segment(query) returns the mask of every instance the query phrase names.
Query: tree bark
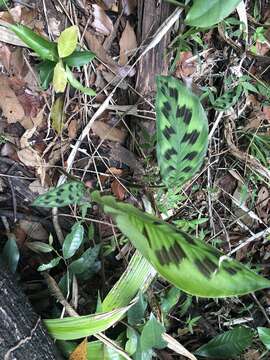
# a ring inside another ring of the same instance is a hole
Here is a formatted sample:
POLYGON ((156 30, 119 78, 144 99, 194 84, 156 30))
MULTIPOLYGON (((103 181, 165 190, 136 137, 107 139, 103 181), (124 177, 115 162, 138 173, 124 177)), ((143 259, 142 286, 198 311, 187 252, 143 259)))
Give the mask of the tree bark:
POLYGON ((33 311, 29 302, 23 291, 19 288, 13 275, 0 263, 0 360, 24 360, 28 359, 35 360, 60 360, 61 358, 57 353, 56 347, 51 339, 42 326, 42 321, 38 315, 33 311))
MULTIPOLYGON (((156 75, 161 75, 159 74, 167 75, 168 71, 168 61, 165 56, 170 40, 170 30, 154 49, 150 50, 139 62, 136 89, 141 95, 152 95, 156 90, 156 75)), ((170 4, 164 1, 150 0, 146 1, 142 0, 138 0, 138 29, 137 34, 140 45, 147 45, 154 34, 160 26, 161 26, 171 13, 171 8, 170 4)))

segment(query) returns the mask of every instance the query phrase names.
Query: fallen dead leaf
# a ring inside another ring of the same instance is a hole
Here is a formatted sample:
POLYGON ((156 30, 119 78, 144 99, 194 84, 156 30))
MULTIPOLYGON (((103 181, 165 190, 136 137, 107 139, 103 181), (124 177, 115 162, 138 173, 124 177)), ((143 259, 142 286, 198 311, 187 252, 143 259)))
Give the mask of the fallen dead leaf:
POLYGON ((259 217, 264 221, 267 223, 268 214, 269 210, 269 192, 267 188, 268 187, 262 186, 259 191, 257 196, 257 200, 256 209, 259 217))
POLYGON ((100 6, 96 5, 92 5, 93 11, 94 20, 91 25, 95 30, 103 35, 104 35, 108 36, 113 30, 113 24, 111 20, 106 14, 105 12, 100 6))
POLYGON ((119 42, 120 50, 120 54, 119 63, 122 65, 126 65, 128 61, 128 56, 132 55, 131 51, 137 48, 137 41, 134 29, 130 24, 128 20, 119 42))
POLYGON ((77 120, 73 119, 72 119, 69 124, 68 127, 68 137, 71 139, 75 139, 77 135, 78 127, 78 125, 77 120))
POLYGON ((122 0, 122 6, 124 10, 124 14, 128 16, 132 14, 135 14, 136 12, 137 4, 137 0, 122 0))
POLYGON ((97 120, 93 123, 92 127, 92 131, 97 135, 103 140, 105 140, 105 139, 117 142, 122 143, 124 142, 127 135, 126 131, 123 129, 119 129, 111 126, 102 121, 97 120))
POLYGON ((32 192, 40 195, 46 193, 48 191, 48 187, 46 186, 42 186, 40 180, 36 179, 38 180, 35 180, 29 184, 29 190, 33 191, 32 192))
POLYGON ((29 140, 32 136, 36 130, 35 126, 34 128, 27 130, 26 131, 20 140, 21 150, 17 152, 17 154, 21 162, 25 164, 27 166, 36 168, 36 172, 40 179, 42 185, 44 185, 45 181, 45 177, 46 173, 45 168, 45 162, 40 156, 37 151, 32 148, 29 142, 29 140))
POLYGON ((188 51, 184 52, 181 52, 180 55, 179 60, 176 65, 176 76, 180 78, 185 77, 189 77, 196 72, 197 68, 197 64, 195 60, 191 59, 193 58, 193 56, 192 52, 188 51))
POLYGON ((80 344, 79 344, 71 354, 69 357, 69 360, 87 360, 87 346, 88 342, 86 337, 80 344))
POLYGON ((48 238, 48 233, 42 225, 41 223, 34 222, 26 220, 20 220, 18 225, 27 235, 29 237, 33 239, 42 241, 43 240, 47 240, 48 238))
POLYGON ((8 123, 13 123, 19 121, 23 119, 25 115, 24 110, 22 106, 14 92, 9 85, 9 79, 5 76, 1 75, 0 78, 0 108, 1 108, 3 112, 3 117, 4 115, 7 119, 8 123))
POLYGON ((8 46, 3 43, 1 44, 0 42, 0 63, 5 67, 6 71, 9 71, 10 68, 11 52, 8 46))
POLYGON ((120 182, 116 179, 112 182, 111 187, 112 191, 116 198, 120 200, 124 200, 126 194, 126 190, 120 182))

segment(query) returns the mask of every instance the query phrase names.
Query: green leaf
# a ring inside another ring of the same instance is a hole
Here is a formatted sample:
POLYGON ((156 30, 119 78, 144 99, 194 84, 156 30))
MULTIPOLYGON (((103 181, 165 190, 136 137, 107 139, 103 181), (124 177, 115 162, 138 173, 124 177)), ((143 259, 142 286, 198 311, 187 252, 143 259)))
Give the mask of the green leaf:
POLYGON ((0 9, 8 9, 8 7, 9 1, 7 0, 0 0, 0 9))
POLYGON ((172 77, 158 76, 157 81, 156 111, 157 115, 157 158, 160 169, 161 176, 164 183, 168 188, 179 187, 191 179, 200 168, 203 162, 207 150, 208 140, 208 123, 207 118, 198 98, 178 80, 172 77))
POLYGON ((70 69, 69 69, 67 65, 66 68, 67 79, 71 85, 72 86, 85 94, 91 96, 95 96, 96 94, 96 93, 93 89, 85 87, 73 76, 73 74, 70 69))
POLYGON ((76 252, 82 243, 84 238, 84 227, 78 222, 72 226, 71 232, 66 236, 66 237, 64 241, 62 249, 64 258, 67 259, 71 258, 76 252))
POLYGON ((85 192, 85 187, 83 183, 75 181, 70 181, 46 193, 41 195, 36 198, 32 205, 34 206, 50 208, 57 207, 61 207, 76 203, 80 201, 83 196, 85 192))
POLYGON ((67 57, 72 54, 75 50, 77 45, 78 39, 78 30, 79 32, 78 26, 74 25, 65 29, 60 35, 60 36, 58 40, 58 53, 61 59, 67 57))
POLYGON ((143 328, 141 335, 140 342, 142 351, 146 351, 153 348, 160 349, 161 349, 167 346, 167 343, 163 340, 162 336, 165 331, 165 329, 163 325, 157 321, 153 314, 152 315, 151 313, 150 318, 146 324, 143 328))
POLYGON ((188 13, 186 17, 185 22, 187 25, 199 27, 210 27, 216 24, 225 18, 234 11, 237 6, 242 0, 216 0, 206 1, 202 2, 202 0, 194 0, 193 4, 188 13))
POLYGON ((61 258, 59 257, 52 259, 49 263, 40 265, 37 270, 39 271, 43 271, 48 270, 57 266, 61 260, 61 258))
POLYGON ((27 243, 27 247, 33 251, 39 253, 48 253, 54 250, 54 248, 50 245, 46 243, 38 241, 33 241, 35 242, 29 242, 27 243))
POLYGON ((125 307, 118 308, 112 311, 93 315, 88 315, 76 317, 68 317, 61 319, 48 319, 43 321, 49 333, 54 339, 63 340, 72 340, 81 338, 93 335, 100 332, 104 331, 119 321, 134 303, 133 301, 132 303, 125 307))
POLYGON ((96 262, 100 249, 100 245, 97 245, 93 247, 88 249, 83 253, 79 259, 74 261, 69 265, 69 269, 75 274, 77 275, 82 273, 92 268, 96 262))
POLYGON ((128 353, 129 355, 133 355, 136 351, 137 348, 138 338, 139 337, 137 332, 132 328, 131 327, 127 327, 127 335, 128 341, 126 342, 125 349, 128 353))
POLYGON ((89 51, 74 51, 72 54, 65 58, 63 60, 65 64, 71 67, 80 67, 87 64, 95 58, 95 54, 93 52, 89 51))
POLYGON ((51 109, 51 117, 52 127, 56 132, 59 135, 61 135, 64 125, 65 118, 64 109, 63 111, 64 105, 64 98, 61 96, 59 96, 54 102, 51 109))
POLYGON ((96 191, 91 194, 91 199, 102 206, 105 213, 110 215, 114 218, 118 228, 130 239, 132 243, 160 274, 172 284, 190 294, 203 297, 224 297, 228 296, 243 295, 261 289, 266 288, 270 286, 270 281, 258 275, 237 261, 225 256, 213 247, 196 238, 192 237, 186 233, 152 215, 144 213, 131 205, 117 202, 115 198, 111 196, 102 196, 96 191))
POLYGON ((2 261, 8 268, 12 273, 15 273, 17 268, 20 256, 17 244, 15 237, 11 235, 5 244, 1 254, 0 255, 0 261, 2 261))
POLYGON ((124 360, 126 359, 122 356, 116 351, 111 347, 104 345, 102 342, 98 341, 91 341, 93 342, 88 342, 88 355, 87 359, 90 360, 124 360))
POLYGON ((240 354, 251 344, 253 336, 253 330, 249 328, 243 327, 238 327, 234 329, 227 331, 222 334, 218 335, 206 344, 199 348, 195 353, 197 355, 208 358, 231 359, 240 354))
POLYGON ((270 349, 270 329, 268 328, 262 327, 258 327, 257 329, 259 337, 261 341, 265 346, 269 351, 270 349))
POLYGON ((48 40, 32 31, 31 29, 26 26, 19 24, 9 25, 9 27, 25 44, 29 47, 40 57, 45 60, 49 60, 55 62, 59 60, 57 49, 57 44, 48 40))
POLYGON ((40 81, 41 85, 41 87, 45 90, 48 88, 53 79, 54 68, 56 64, 55 62, 49 61, 48 60, 41 62, 37 67, 40 81))
POLYGON ((59 61, 54 68, 53 80, 53 84, 54 88, 57 93, 62 92, 64 92, 67 84, 67 75, 65 69, 64 69, 62 61, 59 61))
POLYGON ((174 287, 171 287, 164 298, 163 298, 161 302, 161 307, 160 305, 163 315, 167 316, 166 315, 169 313, 173 306, 175 306, 180 298, 181 292, 178 288, 174 287))
POLYGON ((144 314, 147 307, 147 303, 144 298, 142 293, 140 291, 139 295, 139 299, 135 305, 128 311, 128 323, 133 326, 134 325, 139 325, 144 319, 144 314))

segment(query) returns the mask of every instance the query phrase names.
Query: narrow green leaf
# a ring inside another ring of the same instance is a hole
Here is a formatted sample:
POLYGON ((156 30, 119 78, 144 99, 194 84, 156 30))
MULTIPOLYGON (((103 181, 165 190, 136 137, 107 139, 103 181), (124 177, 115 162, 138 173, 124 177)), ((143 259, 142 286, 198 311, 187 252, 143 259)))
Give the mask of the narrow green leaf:
POLYGON ((153 314, 152 315, 151 313, 150 318, 143 328, 141 335, 140 341, 141 345, 141 349, 142 351, 146 351, 153 348, 160 349, 161 349, 167 346, 167 343, 163 340, 162 336, 165 331, 165 329, 163 325, 157 321, 153 314))
POLYGON ((258 275, 237 261, 227 257, 211 246, 191 236, 171 225, 151 215, 142 212, 131 205, 118 202, 111 196, 102 196, 96 191, 91 194, 91 199, 102 206, 105 213, 109 214, 114 218, 118 228, 130 239, 133 244, 141 253, 162 276, 177 287, 190 294, 203 297, 224 297, 228 296, 243 295, 261 289, 266 288, 270 286, 270 281, 258 275))
POLYGON ((61 258, 59 257, 52 259, 49 263, 40 265, 37 270, 41 272, 41 271, 45 271, 55 267, 58 265, 61 260, 61 258))
POLYGON ((220 0, 216 0, 206 1, 202 2, 202 0, 193 0, 193 4, 188 13, 185 20, 185 23, 191 26, 202 27, 202 28, 206 27, 207 28, 212 26, 223 20, 225 18, 236 9, 237 5, 242 1, 240 0, 225 0, 227 1, 220 0))
POLYGON ((19 251, 16 240, 16 239, 12 234, 6 242, 3 249, 1 254, 0 255, 0 261, 2 261, 8 268, 12 273, 15 273, 17 268, 20 256, 19 251))
POLYGON ((54 68, 53 81, 53 85, 56 92, 59 93, 64 92, 67 84, 67 75, 65 70, 61 61, 59 61, 54 68))
POLYGON ((84 227, 78 222, 72 226, 71 232, 66 236, 66 237, 64 241, 62 249, 64 258, 67 259, 71 258, 76 252, 79 248, 83 241, 84 237, 84 227))
POLYGON ((265 327, 258 327, 257 329, 259 337, 261 341, 265 346, 268 349, 266 350, 270 350, 270 329, 265 327))
POLYGON ((58 53, 61 59, 67 57, 72 54, 75 50, 77 45, 78 39, 78 30, 79 32, 78 26, 74 25, 65 29, 60 35, 60 36, 58 40, 58 53))
POLYGON ((195 173, 199 170, 204 160, 206 154, 208 142, 208 123, 207 118, 198 98, 178 80, 172 77, 158 76, 157 81, 156 109, 157 117, 157 158, 160 169, 161 176, 164 183, 168 188, 181 186, 193 177, 195 173))
POLYGON ((72 86, 85 94, 91 96, 95 96, 96 94, 96 93, 93 89, 85 87, 73 76, 73 74, 70 69, 69 69, 67 65, 66 68, 67 79, 71 85, 72 86))
POLYGON ((51 109, 51 119, 52 127, 56 132, 59 136, 60 134, 61 136, 64 125, 65 118, 64 109, 64 98, 61 96, 59 96, 54 102, 51 109))
POLYGON ((41 86, 45 91, 48 88, 53 79, 54 68, 56 64, 55 62, 49 61, 47 61, 49 60, 41 62, 37 67, 41 86))
POLYGON ((128 340, 126 343, 125 349, 128 353, 129 355, 133 355, 136 351, 139 337, 137 332, 132 328, 131 327, 127 327, 127 334, 128 340))
POLYGON ((75 181, 70 181, 46 193, 41 195, 36 198, 32 205, 34 206, 50 208, 57 207, 61 207, 66 206, 71 204, 75 204, 80 201, 83 196, 85 192, 85 187, 83 183, 75 181))
POLYGON ((109 312, 101 313, 93 315, 89 315, 76 317, 68 317, 61 319, 52 319, 44 320, 44 323, 49 333, 54 339, 63 340, 72 340, 81 338, 93 335, 100 332, 104 331, 113 325, 118 322, 134 303, 134 302, 125 307, 122 307, 109 312))
POLYGON ((52 251, 53 251, 53 247, 50 245, 46 243, 38 241, 33 241, 35 242, 29 242, 27 243, 27 247, 33 251, 39 253, 48 253, 52 251))
POLYGON ((63 59, 64 63, 70 67, 80 67, 87 64, 95 58, 95 54, 93 52, 89 51, 74 51, 72 54, 67 57, 63 59))
POLYGON ((207 359, 212 358, 227 359, 231 359, 240 354, 251 344, 253 336, 253 330, 249 328, 243 327, 237 327, 237 328, 225 332, 217 336, 201 347, 195 352, 195 354, 203 357, 207 357, 207 359))
POLYGON ((26 26, 19 24, 9 25, 9 27, 25 44, 29 47, 40 57, 45 60, 49 60, 55 62, 59 60, 57 49, 57 44, 48 40, 41 36, 36 33, 26 26))

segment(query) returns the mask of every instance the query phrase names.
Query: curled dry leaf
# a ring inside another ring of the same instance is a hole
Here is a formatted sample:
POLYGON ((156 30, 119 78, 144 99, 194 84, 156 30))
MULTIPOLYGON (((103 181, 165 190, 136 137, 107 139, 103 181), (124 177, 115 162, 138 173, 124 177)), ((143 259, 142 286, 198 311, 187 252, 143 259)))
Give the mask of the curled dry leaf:
POLYGON ((97 135, 103 140, 105 140, 105 139, 121 143, 123 143, 125 139, 127 134, 125 130, 124 129, 120 129, 113 127, 109 126, 109 125, 102 121, 97 120, 93 123, 92 127, 92 131, 97 135))
POLYGON ((177 62, 176 69, 176 76, 180 78, 190 77, 191 75, 195 73, 197 69, 197 65, 196 60, 193 59, 193 55, 192 52, 188 51, 186 51, 180 53, 179 61, 177 62))
POLYGON ((125 27, 125 28, 120 39, 119 46, 120 44, 120 56, 119 63, 122 65, 126 65, 128 61, 128 56, 132 55, 132 50, 136 49, 137 47, 137 41, 135 33, 133 28, 130 24, 128 20, 125 27))
POLYGON ((26 131, 22 137, 20 141, 21 149, 17 154, 21 162, 25 164, 27 166, 36 168, 36 172, 40 179, 42 185, 44 185, 46 172, 45 174, 45 162, 40 156, 37 151, 32 148, 29 142, 29 140, 35 132, 36 128, 34 126, 34 128, 27 130, 26 131))
POLYGON ((92 23, 92 27, 98 32, 104 35, 108 36, 113 30, 113 24, 111 20, 106 14, 105 12, 100 6, 96 5, 92 5, 93 9, 93 12, 94 20, 92 23))
POLYGON ((20 220, 19 222, 19 226, 27 235, 29 237, 33 239, 42 241, 43 240, 47 240, 48 238, 48 233, 42 225, 41 223, 34 222, 26 220, 20 220))
POLYGON ((124 200, 126 194, 126 190, 122 184, 116 179, 112 182, 111 187, 112 191, 116 198, 120 200, 124 200))
POLYGON ((17 97, 14 91, 13 91, 9 85, 9 82, 8 78, 2 75, 1 77, 0 75, 0 108, 1 108, 3 112, 3 117, 4 115, 7 119, 8 123, 13 123, 19 121, 23 119, 25 115, 24 110, 17 97))

